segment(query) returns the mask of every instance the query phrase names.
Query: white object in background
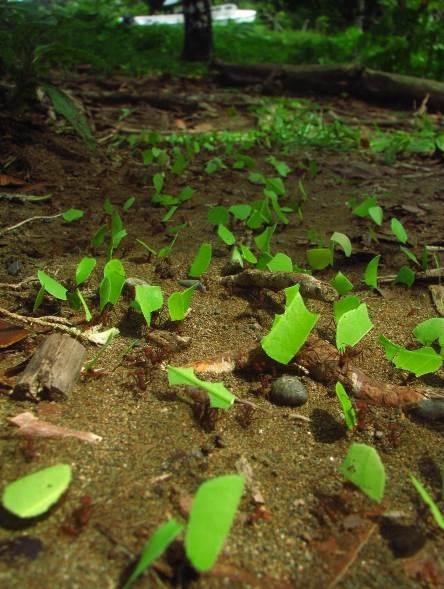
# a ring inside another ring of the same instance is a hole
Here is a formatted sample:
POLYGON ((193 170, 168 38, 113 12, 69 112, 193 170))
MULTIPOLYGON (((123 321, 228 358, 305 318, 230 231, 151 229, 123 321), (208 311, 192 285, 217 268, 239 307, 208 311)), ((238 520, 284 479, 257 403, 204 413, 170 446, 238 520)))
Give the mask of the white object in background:
MULTIPOLYGON (((256 10, 248 9, 238 9, 235 4, 223 4, 221 5, 212 7, 212 17, 213 23, 220 24, 225 24, 229 22, 244 23, 249 23, 254 22, 256 15, 256 10)), ((133 16, 133 23, 142 26, 149 26, 158 24, 169 25, 183 24, 185 16, 181 13, 175 13, 173 14, 142 16, 133 16)), ((120 22, 124 21, 121 17, 120 22)))

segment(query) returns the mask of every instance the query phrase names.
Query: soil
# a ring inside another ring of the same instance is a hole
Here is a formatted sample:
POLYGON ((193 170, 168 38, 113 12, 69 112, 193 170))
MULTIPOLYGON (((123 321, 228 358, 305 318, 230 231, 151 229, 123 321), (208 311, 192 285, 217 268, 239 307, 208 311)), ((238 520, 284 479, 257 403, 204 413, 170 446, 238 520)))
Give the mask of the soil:
MULTIPOLYGON (((64 497, 43 517, 19 521, 5 511, 0 514, 0 584, 10 589, 42 587, 103 589, 121 586, 135 563, 145 541, 160 524, 172 516, 185 521, 193 495, 202 482, 217 475, 241 472, 249 479, 232 529, 216 566, 208 574, 197 576, 186 564, 180 542, 176 542, 133 587, 292 587, 319 588, 442 587, 444 583, 444 536, 410 482, 409 473, 416 473, 440 504, 443 422, 421 419, 404 409, 360 402, 358 428, 347 433, 332 385, 324 385, 306 375, 301 377, 308 391, 308 401, 299 408, 276 406, 267 398, 271 381, 289 370, 284 366, 201 377, 222 382, 240 398, 254 403, 254 407, 237 403, 228 411, 212 411, 190 390, 168 386, 165 363, 177 366, 250 349, 270 328, 275 312, 282 312, 283 292, 227 290, 219 282, 231 255, 207 221, 208 206, 234 204, 260 198, 261 188, 248 182, 246 170, 224 169, 209 175, 203 171, 207 160, 224 152, 200 152, 179 178, 168 172, 165 192, 175 194, 187 184, 197 191, 177 212, 177 222, 186 223, 167 262, 157 261, 135 241, 141 239, 157 250, 171 241, 161 220, 164 210, 152 204, 152 174, 162 168, 142 165, 141 146, 130 148, 125 140, 130 131, 143 129, 195 133, 206 130, 251 128, 256 122, 245 106, 261 97, 219 88, 206 80, 104 78, 85 71, 63 79, 62 86, 83 100, 99 141, 99 149, 92 153, 63 121, 50 119, 46 108, 20 117, 1 113, 2 141, 0 153, 3 174, 24 181, 23 186, 2 186, 4 193, 52 194, 49 200, 25 203, 1 198, 0 205, 2 229, 36 215, 53 215, 72 207, 85 210, 85 217, 68 225, 60 219, 36 220, 0 235, 1 308, 30 316, 38 287, 34 282, 14 291, 4 286, 34 276, 40 268, 67 284, 83 255, 95 255, 103 266, 105 249, 92 247, 89 241, 105 218, 103 207, 105 197, 118 207, 133 195, 137 203, 123 216, 128 235, 114 254, 123 261, 127 275, 161 285, 165 297, 179 288, 200 243, 212 242, 215 256, 203 280, 205 289, 194 294, 190 313, 180 325, 172 325, 164 307, 147 329, 140 315, 130 310, 128 297, 100 317, 96 300, 90 298, 94 323, 118 327, 121 333, 81 378, 64 400, 27 400, 12 398, 7 387, 18 377, 3 377, 0 404, 2 486, 26 474, 59 462, 71 465, 74 479, 64 497), (378 505, 344 479, 338 470, 352 441, 371 444, 378 450, 388 475, 384 499, 378 505), (103 436, 95 445, 75 439, 22 437, 7 419, 26 410, 49 422, 103 436), (189 337, 189 345, 182 350, 149 335, 189 337), (11 262, 19 262, 18 275, 11 275, 11 262), (137 340, 140 345, 128 353, 128 346, 137 340), (120 120, 124 108, 130 109, 128 117, 120 120)), ((426 281, 409 287, 382 283, 379 293, 362 285, 362 273, 372 256, 381 253, 380 276, 394 274, 407 260, 384 222, 375 242, 368 239, 369 223, 352 215, 346 201, 372 194, 379 197, 387 219, 396 216, 408 230, 410 247, 419 255, 423 244, 443 246, 443 157, 402 156, 390 166, 363 143, 360 149, 348 153, 301 149, 282 154, 278 149, 254 148, 255 169, 266 175, 276 175, 266 158, 272 154, 292 168, 285 182, 289 195, 296 195, 301 179, 308 195, 300 218, 293 214, 289 226, 279 228, 272 245, 304 266, 310 228, 323 240, 338 230, 350 236, 355 253, 349 258, 337 252, 334 267, 315 274, 328 282, 340 268, 352 280, 361 299, 366 302, 375 327, 358 346, 360 354, 352 360, 375 380, 402 385, 406 375, 390 365, 377 341, 381 332, 396 343, 411 344, 414 325, 437 315, 426 281), (307 173, 309 160, 317 162, 317 174, 307 173)), ((408 121, 409 113, 398 113, 344 98, 317 102, 328 117, 336 114, 365 130, 371 120, 408 121)), ((51 332, 35 325, 27 339, 0 350, 1 373, 28 358, 51 332)), ((321 314, 316 333, 335 343, 331 303, 306 298, 306 307, 321 314)), ((35 316, 60 315, 86 330, 81 314, 47 297, 35 316)), ((443 370, 414 382, 443 390, 443 370)), ((87 360, 97 358, 98 347, 87 345, 87 360)), ((99 280, 97 271, 90 283, 92 293, 99 280)))

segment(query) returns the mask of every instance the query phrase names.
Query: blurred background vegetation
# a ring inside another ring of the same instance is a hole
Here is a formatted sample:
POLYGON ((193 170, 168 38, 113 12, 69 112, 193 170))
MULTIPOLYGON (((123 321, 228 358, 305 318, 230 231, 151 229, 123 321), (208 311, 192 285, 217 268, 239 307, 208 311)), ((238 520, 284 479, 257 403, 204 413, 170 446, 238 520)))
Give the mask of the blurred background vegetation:
MULTIPOLYGON (((440 0, 304 0, 264 0, 256 1, 242 0, 237 2, 238 8, 253 8, 257 10, 257 21, 252 24, 213 25, 214 57, 225 62, 250 63, 325 64, 355 62, 376 69, 444 80, 444 2, 440 0)), ((54 68, 71 68, 79 65, 88 66, 94 71, 137 75, 157 73, 200 73, 206 71, 206 64, 184 64, 180 59, 183 40, 183 26, 129 26, 118 21, 125 14, 148 14, 147 3, 134 0, 29 0, 20 2, 0 0, 0 99, 6 94, 5 85, 14 85, 14 100, 27 101, 27 96, 34 92, 36 80, 44 80, 54 68)))

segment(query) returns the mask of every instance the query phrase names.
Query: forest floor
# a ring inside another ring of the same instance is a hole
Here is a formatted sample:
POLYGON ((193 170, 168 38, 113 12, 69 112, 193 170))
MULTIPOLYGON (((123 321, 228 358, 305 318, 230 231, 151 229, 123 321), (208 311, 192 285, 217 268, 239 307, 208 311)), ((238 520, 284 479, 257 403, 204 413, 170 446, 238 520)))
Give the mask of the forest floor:
MULTIPOLYGON (((141 239, 157 251, 171 241, 161 220, 165 210, 151 204, 153 167, 142 164, 141 149, 116 140, 141 129, 188 133, 253 127, 256 121, 245 105, 261 97, 218 87, 200 80, 139 79, 93 76, 85 72, 62 82, 84 102, 94 125, 100 148, 92 153, 64 123, 48 120, 46 110, 14 118, 2 113, 0 231, 34 215, 52 215, 73 207, 86 211, 83 218, 68 225, 59 218, 34 221, 0 234, 1 308, 30 316, 39 285, 33 281, 16 291, 4 286, 34 277, 40 268, 64 283, 73 278, 77 263, 84 255, 95 255, 103 266, 104 249, 91 247, 90 240, 106 216, 103 209, 105 197, 120 207, 132 195, 137 201, 123 217, 128 234, 114 255, 123 261, 127 275, 161 286, 165 296, 178 289, 201 242, 213 243, 214 257, 204 279, 205 290, 194 293, 190 313, 179 326, 173 326, 164 307, 147 330, 142 317, 128 310, 127 298, 99 318, 96 304, 93 321, 119 327, 120 334, 98 359, 94 373, 84 373, 64 401, 13 399, 7 387, 18 377, 3 376, 0 403, 1 486, 50 464, 67 463, 73 468, 73 480, 62 501, 38 519, 19 521, 4 511, 0 514, 0 585, 13 589, 52 587, 59 589, 100 589, 121 587, 147 538, 168 517, 185 518, 199 483, 218 475, 239 472, 249 478, 232 530, 215 568, 199 577, 187 567, 177 543, 133 586, 206 588, 221 587, 307 588, 338 587, 350 589, 440 587, 444 585, 444 536, 409 480, 410 472, 419 477, 435 498, 440 498, 444 426, 402 409, 361 402, 358 427, 350 434, 345 428, 333 386, 302 375, 309 401, 297 408, 277 406, 268 399, 269 386, 286 366, 201 377, 221 381, 240 398, 254 403, 254 408, 237 403, 229 411, 210 412, 187 390, 168 386, 165 363, 179 366, 252 348, 269 330, 276 312, 282 312, 284 293, 226 290, 220 281, 231 255, 206 218, 210 205, 229 205, 261 198, 262 188, 248 181, 248 171, 228 167, 207 175, 204 165, 217 154, 227 161, 223 151, 198 153, 179 177, 167 173, 166 192, 174 194, 189 184, 197 193, 180 207, 178 222, 185 224, 167 261, 154 259, 135 239, 141 239), (345 480, 338 470, 352 441, 373 445, 379 452, 388 476, 384 500, 377 504, 345 480), (103 441, 93 444, 74 439, 23 437, 7 419, 25 411, 62 426, 96 433, 103 441), (49 200, 27 203, 3 197, 9 193, 53 194, 49 200), (187 348, 179 349, 148 334, 189 337, 187 348), (135 339, 142 343, 129 354, 124 353, 135 339)), ((328 239, 334 230, 349 235, 354 253, 348 258, 337 251, 334 266, 315 274, 327 282, 341 269, 367 306, 375 328, 358 344, 359 355, 352 360, 375 381, 404 385, 406 376, 386 359, 378 340, 380 333, 403 345, 411 343, 413 326, 438 315, 425 280, 410 287, 381 283, 379 292, 362 285, 363 271, 371 257, 381 254, 379 275, 391 275, 408 262, 385 222, 375 229, 377 241, 367 239, 370 221, 353 216, 346 202, 376 194, 387 218, 397 217, 408 231, 410 248, 419 256, 423 245, 443 246, 444 208, 444 166, 442 157, 402 156, 389 165, 363 142, 360 149, 344 152, 325 149, 294 149, 285 154, 265 147, 253 147, 254 171, 276 176, 267 159, 272 154, 292 170, 284 181, 289 195, 298 194, 301 179, 307 195, 301 216, 291 215, 288 226, 279 226, 271 245, 304 267, 309 229, 328 239)), ((409 115, 343 98, 316 102, 329 118, 334 113, 366 134, 373 120, 406 121, 409 115)), ((0 374, 28 358, 48 335, 48 329, 33 327, 28 338, 0 350, 0 374)), ((331 302, 306 299, 308 309, 321 314, 315 332, 335 343, 331 302)), ((60 315, 86 329, 81 315, 47 296, 36 316, 60 315)), ((430 385, 443 390, 443 370, 414 381, 414 386, 430 385)), ((97 355, 98 347, 87 345, 88 361, 97 355)))

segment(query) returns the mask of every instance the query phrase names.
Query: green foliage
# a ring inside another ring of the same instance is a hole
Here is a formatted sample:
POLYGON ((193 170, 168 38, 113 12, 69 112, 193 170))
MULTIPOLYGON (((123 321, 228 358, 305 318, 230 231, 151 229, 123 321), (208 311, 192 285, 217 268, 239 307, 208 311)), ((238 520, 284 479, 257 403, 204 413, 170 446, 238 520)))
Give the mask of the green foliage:
POLYGON ((348 277, 339 270, 337 273, 330 282, 330 283, 340 296, 344 296, 353 289, 353 283, 347 278, 348 277))
POLYGON ((77 286, 78 286, 87 280, 90 276, 95 267, 97 262, 95 258, 88 257, 84 257, 79 263, 76 269, 75 276, 75 281, 77 286))
POLYGON ((207 243, 201 244, 197 253, 192 263, 188 274, 192 278, 199 278, 208 268, 211 261, 212 255, 212 248, 211 244, 207 243))
POLYGON ((168 308, 171 321, 180 321, 184 319, 186 315, 190 305, 193 294, 197 287, 197 284, 196 284, 181 292, 179 291, 172 293, 168 299, 168 308))
POLYGON ((369 262, 364 272, 364 281, 366 285, 376 289, 378 288, 378 267, 381 256, 377 255, 372 258, 369 262))
POLYGON ((306 255, 308 263, 314 270, 320 270, 324 269, 329 266, 333 264, 333 258, 332 249, 323 247, 325 248, 311 248, 306 251, 306 255))
POLYGON ((202 483, 194 497, 185 536, 185 550, 188 558, 196 570, 203 572, 210 570, 215 563, 229 532, 243 492, 245 482, 244 477, 237 475, 226 475, 214 478, 202 483))
POLYGON ((347 346, 354 346, 372 329, 373 325, 368 315, 368 310, 365 303, 361 303, 355 308, 343 312, 337 320, 336 337, 336 345, 339 351, 344 351, 347 346))
POLYGON ((111 259, 106 264, 103 271, 103 278, 99 286, 100 306, 100 311, 102 311, 108 303, 115 305, 120 297, 126 277, 125 271, 122 262, 117 259, 111 259))
POLYGON ((81 209, 70 208, 62 214, 62 216, 63 220, 69 223, 79 219, 83 217, 84 213, 81 209))
POLYGON ((185 368, 170 366, 167 367, 168 381, 170 385, 183 385, 201 388, 208 393, 211 407, 223 409, 229 409, 237 398, 220 382, 215 383, 203 381, 197 377, 196 377, 192 368, 185 368))
POLYGON ((392 361, 397 368, 411 372, 417 377, 434 372, 441 368, 443 361, 442 356, 435 351, 432 347, 426 346, 414 350, 410 350, 392 342, 382 334, 377 341, 384 347, 385 353, 388 360, 392 361))
POLYGON ((335 387, 335 391, 341 406, 342 411, 344 416, 344 420, 348 429, 351 430, 355 428, 357 424, 357 414, 355 409, 346 391, 341 383, 337 382, 335 387))
POLYGON ((71 481, 71 469, 69 465, 65 464, 58 464, 42 469, 8 484, 3 491, 2 504, 5 509, 17 516, 21 518, 29 518, 36 517, 46 512, 50 507, 56 503, 68 487, 71 481))
POLYGON ((261 341, 261 346, 265 353, 274 360, 283 364, 287 364, 297 353, 305 342, 318 319, 319 315, 310 312, 306 308, 302 297, 299 291, 299 284, 284 290, 286 299, 285 312, 281 315, 276 315, 271 330, 261 341))
POLYGON ((135 288, 135 298, 134 300, 137 308, 141 311, 148 326, 151 324, 151 314, 161 308, 163 304, 163 295, 160 286, 154 286, 146 284, 147 285, 137 285, 135 288))
POLYGON ((38 279, 43 289, 49 294, 55 298, 62 300, 67 300, 67 289, 59 282, 51 277, 43 271, 39 270, 37 274, 38 279))
POLYGON ((386 477, 383 464, 375 448, 365 444, 353 443, 349 449, 347 454, 339 470, 345 478, 354 484, 373 500, 379 503, 383 497, 386 477))
POLYGON ((426 346, 430 345, 437 340, 441 347, 444 347, 444 318, 440 317, 438 318, 431 318, 420 323, 414 328, 413 333, 417 340, 426 346))
POLYGON ((160 526, 147 541, 142 549, 142 553, 136 566, 128 579, 121 589, 130 589, 136 580, 168 547, 185 527, 172 518, 160 526))
POLYGON ((440 509, 426 489, 421 482, 412 474, 410 474, 410 479, 415 488, 419 494, 424 503, 429 507, 430 511, 439 527, 444 531, 444 516, 440 509))

